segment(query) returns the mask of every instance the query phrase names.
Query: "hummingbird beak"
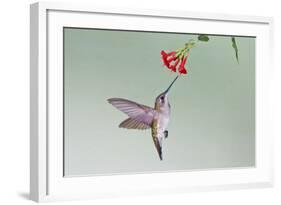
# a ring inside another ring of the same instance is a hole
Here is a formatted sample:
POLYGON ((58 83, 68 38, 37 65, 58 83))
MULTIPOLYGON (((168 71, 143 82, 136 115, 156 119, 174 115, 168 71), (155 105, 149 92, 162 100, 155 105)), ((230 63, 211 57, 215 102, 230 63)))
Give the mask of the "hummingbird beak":
POLYGON ((177 76, 172 82, 166 90, 165 92, 164 90, 165 96, 167 94, 174 83, 178 78, 180 76, 177 76))

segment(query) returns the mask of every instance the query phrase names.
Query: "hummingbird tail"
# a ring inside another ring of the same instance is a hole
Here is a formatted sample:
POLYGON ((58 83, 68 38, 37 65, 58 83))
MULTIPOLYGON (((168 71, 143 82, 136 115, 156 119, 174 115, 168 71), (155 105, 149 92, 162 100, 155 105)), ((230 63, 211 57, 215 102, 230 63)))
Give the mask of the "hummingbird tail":
POLYGON ((163 160, 162 152, 162 148, 161 150, 161 154, 160 152, 159 155, 160 160, 163 160))
POLYGON ((163 160, 162 149, 162 144, 158 139, 157 137, 153 137, 153 140, 158 153, 160 160, 163 160))

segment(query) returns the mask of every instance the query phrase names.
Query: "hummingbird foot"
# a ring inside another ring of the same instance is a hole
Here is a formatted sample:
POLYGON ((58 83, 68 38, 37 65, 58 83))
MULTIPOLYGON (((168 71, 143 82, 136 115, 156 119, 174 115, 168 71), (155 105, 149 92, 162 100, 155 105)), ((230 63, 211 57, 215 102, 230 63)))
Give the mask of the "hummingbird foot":
POLYGON ((168 130, 166 130, 165 129, 164 134, 165 139, 168 138, 168 130))

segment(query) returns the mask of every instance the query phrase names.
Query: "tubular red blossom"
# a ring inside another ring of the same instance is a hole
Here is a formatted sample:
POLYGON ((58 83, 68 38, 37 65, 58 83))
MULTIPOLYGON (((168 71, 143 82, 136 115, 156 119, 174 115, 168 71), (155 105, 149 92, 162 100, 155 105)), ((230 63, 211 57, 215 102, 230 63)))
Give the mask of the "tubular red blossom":
POLYGON ((187 74, 187 70, 183 67, 180 67, 178 70, 180 74, 187 74))
POLYGON ((163 49, 161 52, 163 62, 165 66, 169 68, 170 67, 170 63, 175 56, 176 52, 174 51, 173 51, 169 53, 166 53, 163 49), (168 60, 168 59, 170 56, 171 58, 168 60))
POLYGON ((181 74, 187 74, 187 71, 184 66, 185 66, 185 64, 187 60, 187 56, 185 57, 184 58, 181 63, 178 69, 178 72, 181 74))
POLYGON ((188 52, 186 56, 183 56, 180 54, 184 51, 177 51, 181 53, 177 53, 178 52, 174 51, 167 53, 163 50, 161 52, 163 62, 166 67, 174 72, 178 72, 180 74, 187 74, 187 70, 185 69, 185 65, 188 57, 189 55, 189 53, 188 52))
POLYGON ((178 58, 174 55, 168 58, 170 59, 166 60, 170 63, 178 58))
POLYGON ((177 68, 178 63, 179 65, 180 59, 177 59, 174 64, 169 67, 172 71, 176 72, 177 68))

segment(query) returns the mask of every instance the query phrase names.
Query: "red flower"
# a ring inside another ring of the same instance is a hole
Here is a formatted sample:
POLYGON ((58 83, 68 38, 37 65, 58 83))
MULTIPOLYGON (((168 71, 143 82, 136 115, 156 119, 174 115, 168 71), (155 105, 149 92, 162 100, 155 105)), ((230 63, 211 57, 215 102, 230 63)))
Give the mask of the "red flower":
POLYGON ((166 53, 166 52, 162 50, 161 53, 163 62, 166 67, 170 68, 170 62, 174 60, 175 58, 175 56, 176 52, 172 51, 174 52, 166 53))
POLYGON ((169 65, 171 66, 169 67, 172 71, 176 72, 177 68, 178 63, 179 65, 180 59, 177 59, 173 65, 169 65))
POLYGON ((177 72, 177 70, 179 74, 187 74, 187 71, 184 66, 185 66, 187 60, 188 54, 185 56, 184 54, 182 57, 182 54, 174 51, 167 53, 163 50, 161 52, 163 62, 166 67, 174 72, 177 72))
POLYGON ((186 60, 187 60, 187 56, 185 57, 184 58, 181 62, 180 67, 179 65, 178 72, 181 74, 187 74, 187 71, 184 66, 185 66, 186 60))

